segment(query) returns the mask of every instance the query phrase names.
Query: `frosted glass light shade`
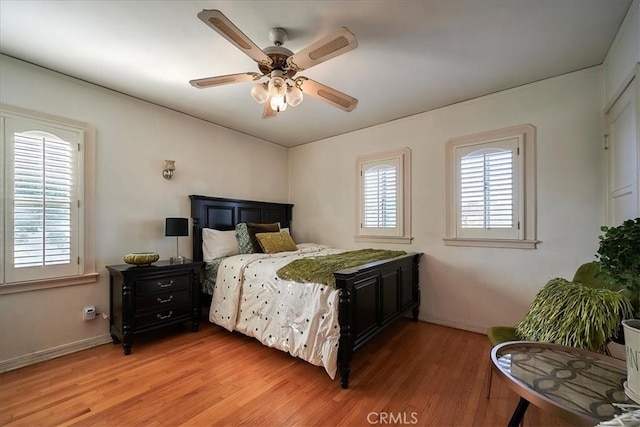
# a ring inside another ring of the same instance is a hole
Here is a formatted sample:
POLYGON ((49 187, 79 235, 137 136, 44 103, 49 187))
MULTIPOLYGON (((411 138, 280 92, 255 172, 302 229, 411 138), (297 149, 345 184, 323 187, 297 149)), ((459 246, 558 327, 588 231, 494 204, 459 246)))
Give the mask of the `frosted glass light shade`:
POLYGON ((278 112, 282 112, 286 110, 287 106, 287 102, 286 102, 284 97, 282 96, 272 96, 270 103, 271 108, 275 111, 278 112))
POLYGON ((296 87, 292 87, 288 85, 287 93, 286 98, 287 103, 293 107, 297 106, 298 105, 302 102, 303 98, 303 94, 301 90, 300 89, 296 87))
POLYGON ((163 177, 169 181, 172 177, 175 170, 175 161, 173 160, 165 160, 165 165, 163 171, 163 177))
POLYGON ((251 91, 251 95, 255 101, 261 104, 265 103, 269 97, 269 92, 267 88, 267 83, 258 83, 252 87, 251 91))
POLYGON ((268 85, 268 89, 270 94, 274 97, 284 97, 286 91, 287 85, 284 78, 279 76, 275 76, 270 79, 268 85))

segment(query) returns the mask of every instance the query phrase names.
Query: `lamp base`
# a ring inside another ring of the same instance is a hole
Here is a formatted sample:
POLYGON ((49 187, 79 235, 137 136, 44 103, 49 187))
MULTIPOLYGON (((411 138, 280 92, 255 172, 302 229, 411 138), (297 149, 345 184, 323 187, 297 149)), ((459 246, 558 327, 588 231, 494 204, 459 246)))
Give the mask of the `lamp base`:
POLYGON ((186 258, 183 256, 176 256, 170 258, 170 264, 183 264, 186 262, 186 258))

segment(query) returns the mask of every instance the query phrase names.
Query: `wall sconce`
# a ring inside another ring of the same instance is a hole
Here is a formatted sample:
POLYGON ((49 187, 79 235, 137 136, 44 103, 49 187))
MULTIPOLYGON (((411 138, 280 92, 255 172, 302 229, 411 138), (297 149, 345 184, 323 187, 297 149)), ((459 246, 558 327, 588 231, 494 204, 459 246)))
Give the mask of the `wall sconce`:
POLYGON ((168 180, 172 178, 174 170, 175 170, 175 161, 173 160, 165 160, 165 163, 163 173, 163 177, 168 180))

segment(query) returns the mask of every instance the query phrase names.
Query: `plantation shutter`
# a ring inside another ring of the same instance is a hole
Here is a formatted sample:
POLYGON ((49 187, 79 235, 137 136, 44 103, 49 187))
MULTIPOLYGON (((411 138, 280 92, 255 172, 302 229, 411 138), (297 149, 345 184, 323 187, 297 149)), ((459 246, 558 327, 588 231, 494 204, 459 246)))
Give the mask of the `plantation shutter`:
POLYGON ((78 253, 79 239, 78 208, 78 152, 81 135, 76 131, 55 128, 41 125, 35 127, 28 121, 8 118, 6 124, 6 137, 8 147, 6 159, 11 167, 6 168, 9 200, 5 214, 8 219, 5 240, 6 255, 5 264, 6 283, 77 275, 79 271, 78 253))
POLYGON ((362 192, 362 204, 361 226, 366 234, 389 235, 400 235, 399 220, 402 208, 401 178, 401 158, 392 158, 381 161, 367 162, 361 164, 362 192))
POLYGON ((518 165, 518 139, 512 139, 503 141, 462 148, 457 150, 458 163, 458 234, 467 237, 484 237, 489 232, 499 238, 518 238, 518 199, 516 178, 518 165))

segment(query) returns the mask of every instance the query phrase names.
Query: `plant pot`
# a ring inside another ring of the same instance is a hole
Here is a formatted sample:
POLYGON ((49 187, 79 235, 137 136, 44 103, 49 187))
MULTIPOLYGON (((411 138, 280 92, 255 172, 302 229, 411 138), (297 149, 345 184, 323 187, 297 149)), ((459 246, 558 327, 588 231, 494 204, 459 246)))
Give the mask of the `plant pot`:
POLYGON ((627 372, 627 380, 624 384, 625 392, 628 397, 637 403, 640 403, 640 320, 636 319, 631 319, 627 320, 623 320, 622 323, 624 330, 626 356, 627 372))

